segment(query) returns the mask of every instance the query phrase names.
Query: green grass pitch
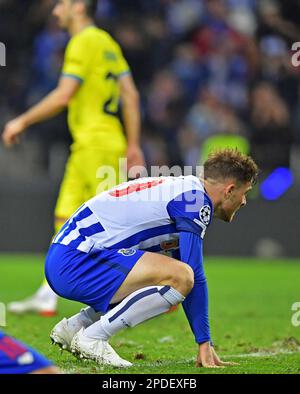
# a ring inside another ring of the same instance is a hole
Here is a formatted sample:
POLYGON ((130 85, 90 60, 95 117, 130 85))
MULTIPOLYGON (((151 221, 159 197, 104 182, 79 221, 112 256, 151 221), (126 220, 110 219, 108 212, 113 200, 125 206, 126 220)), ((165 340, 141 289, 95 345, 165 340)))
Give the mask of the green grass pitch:
MULTIPOLYGON (((300 260, 261 261, 254 259, 237 259, 207 258, 205 263, 209 289, 211 331, 218 354, 225 359, 239 362, 239 366, 215 370, 195 368, 195 359, 197 348, 182 309, 174 313, 163 315, 134 328, 121 332, 110 342, 121 356, 133 362, 134 366, 127 370, 118 370, 101 366, 89 361, 79 361, 67 352, 61 353, 58 348, 50 344, 49 333, 56 322, 77 312, 82 305, 61 299, 59 306, 59 315, 54 318, 43 318, 33 315, 17 317, 7 313, 7 332, 31 345, 52 360, 66 373, 151 373, 155 374, 178 373, 229 373, 240 374, 253 373, 257 374, 270 373, 300 373, 300 326, 294 327, 291 322, 292 314, 292 304, 300 301, 299 281, 300 273, 300 260)), ((0 255, 0 301, 5 303, 30 295, 41 282, 43 269, 43 256, 0 255)))

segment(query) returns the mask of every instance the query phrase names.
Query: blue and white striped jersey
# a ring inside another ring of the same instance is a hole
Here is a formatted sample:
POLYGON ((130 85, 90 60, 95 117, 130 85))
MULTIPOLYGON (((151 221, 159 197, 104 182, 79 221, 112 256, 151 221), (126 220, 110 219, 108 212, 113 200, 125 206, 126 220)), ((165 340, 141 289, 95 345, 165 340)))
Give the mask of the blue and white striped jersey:
POLYGON ((198 234, 203 239, 206 230, 211 221, 213 214, 212 202, 206 193, 200 180, 194 176, 181 176, 179 177, 172 177, 142 178, 121 184, 114 188, 100 194, 83 204, 64 225, 53 241, 87 253, 93 250, 130 248, 156 252, 161 252, 178 249, 178 239, 180 231, 186 231, 198 234))

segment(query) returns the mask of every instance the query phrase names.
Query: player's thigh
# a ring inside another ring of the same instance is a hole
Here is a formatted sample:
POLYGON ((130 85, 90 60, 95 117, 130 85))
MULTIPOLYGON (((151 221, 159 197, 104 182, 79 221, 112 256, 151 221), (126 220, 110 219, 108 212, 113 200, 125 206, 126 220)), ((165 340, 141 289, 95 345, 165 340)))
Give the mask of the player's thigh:
POLYGON ((129 273, 119 289, 115 294, 111 302, 112 303, 117 303, 135 291, 147 286, 156 285, 170 285, 180 289, 186 285, 186 282, 193 282, 193 272, 191 267, 180 261, 164 255, 150 252, 145 252, 137 262, 129 273))
POLYGON ((56 229, 62 225, 85 201, 84 197, 85 193, 85 180, 82 174, 80 166, 80 156, 72 153, 69 158, 66 167, 63 179, 61 185, 56 205, 55 212, 56 229))
POLYGON ((89 199, 100 193, 109 189, 127 180, 124 165, 124 157, 126 157, 125 150, 121 149, 115 149, 117 150, 105 151, 96 150, 94 151, 90 150, 87 154, 85 167, 87 183, 86 195, 86 199, 89 199))

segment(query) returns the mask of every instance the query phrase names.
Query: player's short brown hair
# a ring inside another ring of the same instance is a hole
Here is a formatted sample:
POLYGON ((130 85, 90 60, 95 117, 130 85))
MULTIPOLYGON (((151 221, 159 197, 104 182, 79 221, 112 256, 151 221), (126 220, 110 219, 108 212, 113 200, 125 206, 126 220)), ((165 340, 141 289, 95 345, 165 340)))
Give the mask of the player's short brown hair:
POLYGON ((246 155, 242 153, 236 149, 221 149, 212 152, 204 164, 204 178, 207 179, 209 178, 218 181, 232 178, 243 184, 250 182, 253 184, 256 182, 258 176, 259 170, 257 165, 251 157, 246 155))
POLYGON ((72 0, 73 2, 78 1, 82 1, 84 3, 86 10, 87 15, 92 18, 94 18, 97 10, 98 0, 72 0))

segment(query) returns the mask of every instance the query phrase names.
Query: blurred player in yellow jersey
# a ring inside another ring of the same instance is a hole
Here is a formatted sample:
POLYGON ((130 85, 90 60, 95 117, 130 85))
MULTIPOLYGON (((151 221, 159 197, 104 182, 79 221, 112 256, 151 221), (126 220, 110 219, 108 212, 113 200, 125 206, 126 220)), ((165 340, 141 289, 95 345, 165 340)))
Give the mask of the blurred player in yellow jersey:
MULTIPOLYGON (((93 16, 96 10, 97 0, 58 0, 53 12, 62 28, 68 30, 71 38, 66 50, 62 74, 57 87, 39 103, 20 116, 6 124, 3 134, 3 141, 7 147, 19 142, 19 136, 30 126, 54 116, 68 106, 68 123, 73 139, 73 143, 64 176, 55 211, 55 233, 74 212, 77 208, 101 190, 101 179, 96 177, 97 170, 103 166, 110 166, 116 173, 116 185, 121 180, 126 180, 126 173, 120 174, 119 158, 127 157, 128 170, 134 166, 144 165, 144 160, 140 145, 140 125, 139 96, 126 61, 118 45, 109 34, 95 26, 93 16), (120 100, 126 136, 124 136, 121 123, 118 117, 118 110, 120 100)), ((37 312, 43 315, 52 315, 56 313, 57 297, 45 281, 37 293, 23 301, 11 303, 8 307, 14 313, 37 312)))

